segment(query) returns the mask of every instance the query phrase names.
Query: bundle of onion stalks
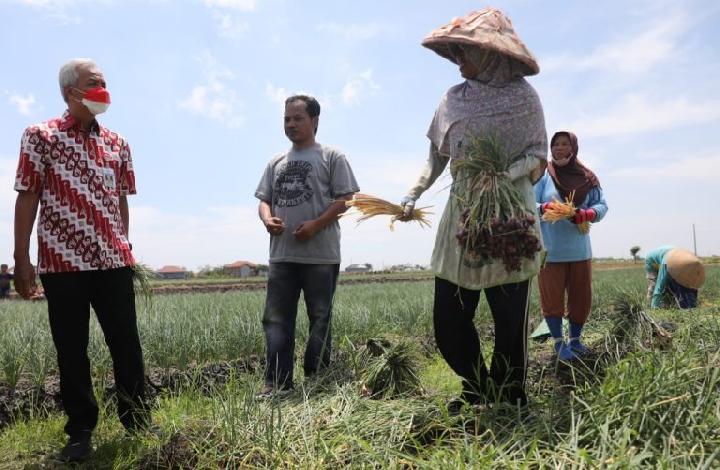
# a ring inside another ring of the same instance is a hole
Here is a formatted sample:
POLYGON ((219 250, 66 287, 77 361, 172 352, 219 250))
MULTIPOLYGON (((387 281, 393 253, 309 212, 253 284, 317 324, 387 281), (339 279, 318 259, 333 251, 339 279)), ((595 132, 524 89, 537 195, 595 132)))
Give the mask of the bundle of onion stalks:
POLYGON ((386 338, 372 338, 367 341, 363 361, 364 369, 361 375, 363 383, 362 394, 375 398, 393 398, 402 396, 417 395, 422 391, 419 371, 420 363, 418 355, 413 344, 407 340, 401 340, 394 342, 386 338))
POLYGON ((653 345, 662 349, 671 349, 673 336, 663 325, 658 322, 646 311, 644 298, 641 292, 628 291, 620 289, 614 295, 612 302, 612 308, 609 317, 613 324, 611 335, 618 343, 622 348, 628 350, 653 345))
POLYGON ((523 196, 510 179, 507 173, 512 162, 504 154, 496 140, 491 138, 471 138, 466 149, 466 158, 453 163, 458 173, 458 181, 453 192, 462 209, 459 230, 456 237, 468 254, 474 257, 489 259, 501 259, 507 272, 520 271, 523 258, 532 259, 542 247, 534 229, 535 217, 526 206, 523 196))
POLYGON ((394 230, 394 223, 399 220, 405 222, 412 221, 416 221, 422 226, 430 227, 430 222, 427 217, 431 212, 426 211, 430 207, 414 208, 409 217, 403 217, 404 213, 403 207, 373 196, 364 194, 356 193, 352 199, 346 202, 346 207, 355 209, 361 214, 358 218, 358 223, 379 215, 391 215, 390 230, 394 230))
MULTIPOLYGON (((576 208, 573 202, 573 199, 575 191, 572 191, 567 198, 566 196, 564 203, 556 199, 550 202, 548 206, 543 213, 542 218, 545 221, 553 223, 565 219, 571 219, 575 216, 576 208)), ((590 229, 590 222, 585 222, 576 225, 581 234, 588 233, 590 229)))
POLYGON ((151 281, 155 276, 154 272, 147 265, 140 263, 136 263, 132 268, 132 274, 135 293, 143 299, 148 305, 152 305, 153 292, 151 284, 151 281))

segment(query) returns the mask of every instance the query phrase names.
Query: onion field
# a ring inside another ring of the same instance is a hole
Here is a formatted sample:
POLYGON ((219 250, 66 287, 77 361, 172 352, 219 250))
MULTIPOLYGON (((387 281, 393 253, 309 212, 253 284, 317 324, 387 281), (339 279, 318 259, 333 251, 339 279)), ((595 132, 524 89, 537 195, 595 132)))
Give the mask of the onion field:
MULTIPOLYGON (((264 290, 155 295, 149 302, 138 297, 138 323, 143 347, 156 432, 127 438, 115 414, 111 362, 97 322, 92 319, 89 353, 102 417, 94 436, 95 453, 82 468, 430 468, 720 468, 720 266, 708 266, 708 280, 700 295, 701 306, 694 310, 644 310, 673 336, 670 342, 661 341, 635 309, 645 299, 645 276, 640 266, 622 269, 599 270, 594 273, 594 304, 585 335, 593 354, 583 362, 569 366, 555 362, 550 343, 531 342, 527 389, 531 400, 526 411, 500 404, 449 414, 446 403, 458 394, 461 385, 435 348, 432 327, 432 280, 338 285, 333 316, 333 363, 327 371, 310 381, 302 378, 302 367, 296 367, 296 392, 282 399, 257 400, 255 395, 262 385, 264 339, 261 322, 264 290), (378 359, 369 354, 369 345, 379 341, 404 347, 398 352, 418 379, 418 385, 395 393, 376 394, 368 382, 368 367, 378 359)), ((56 456, 65 441, 53 345, 50 336, 45 302, 0 301, 0 468, 63 468, 56 456)), ((492 347, 492 324, 486 302, 482 299, 475 318, 487 359, 492 347)), ((302 357, 308 323, 301 305, 297 327, 296 360, 302 357)), ((532 327, 541 321, 536 282, 530 307, 532 327)))

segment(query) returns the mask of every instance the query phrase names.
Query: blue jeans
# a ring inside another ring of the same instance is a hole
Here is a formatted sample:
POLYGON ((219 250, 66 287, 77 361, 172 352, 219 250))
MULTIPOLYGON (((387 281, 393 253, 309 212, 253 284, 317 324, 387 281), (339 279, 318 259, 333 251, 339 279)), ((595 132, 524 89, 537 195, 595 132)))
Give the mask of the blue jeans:
POLYGON ((331 325, 332 303, 339 271, 339 264, 310 264, 279 262, 270 264, 268 278, 266 303, 263 321, 267 350, 265 380, 266 384, 287 388, 293 388, 293 360, 295 345, 295 328, 299 295, 303 292, 309 320, 309 335, 304 358, 304 370, 306 377, 329 365, 331 349, 331 325))
POLYGON ((685 287, 676 282, 672 277, 668 276, 668 289, 672 294, 678 304, 679 308, 684 309, 694 308, 697 307, 697 298, 698 290, 685 287))

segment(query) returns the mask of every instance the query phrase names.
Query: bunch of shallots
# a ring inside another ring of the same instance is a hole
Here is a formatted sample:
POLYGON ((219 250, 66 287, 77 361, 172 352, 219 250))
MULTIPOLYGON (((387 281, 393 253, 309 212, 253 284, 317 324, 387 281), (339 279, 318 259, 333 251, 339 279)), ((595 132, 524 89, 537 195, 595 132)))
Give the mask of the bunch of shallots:
POLYGON ((535 229, 535 218, 526 205, 523 196, 509 177, 508 172, 511 162, 503 153, 496 141, 492 139, 471 139, 466 151, 465 159, 454 162, 459 180, 454 191, 455 197, 462 208, 457 237, 467 255, 473 258, 502 261, 507 272, 520 271, 522 259, 533 259, 536 253, 542 248, 535 229))

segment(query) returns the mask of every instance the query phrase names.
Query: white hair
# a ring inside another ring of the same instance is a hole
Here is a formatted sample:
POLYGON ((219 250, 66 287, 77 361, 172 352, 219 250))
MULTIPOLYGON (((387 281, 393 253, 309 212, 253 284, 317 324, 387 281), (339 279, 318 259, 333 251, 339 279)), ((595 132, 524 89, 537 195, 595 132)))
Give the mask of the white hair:
POLYGON ((76 59, 71 59, 64 63, 60 69, 59 74, 59 84, 62 97, 67 103, 67 98, 65 95, 65 87, 76 85, 79 78, 78 68, 82 67, 91 68, 96 68, 97 66, 93 60, 86 58, 74 58, 76 59))

